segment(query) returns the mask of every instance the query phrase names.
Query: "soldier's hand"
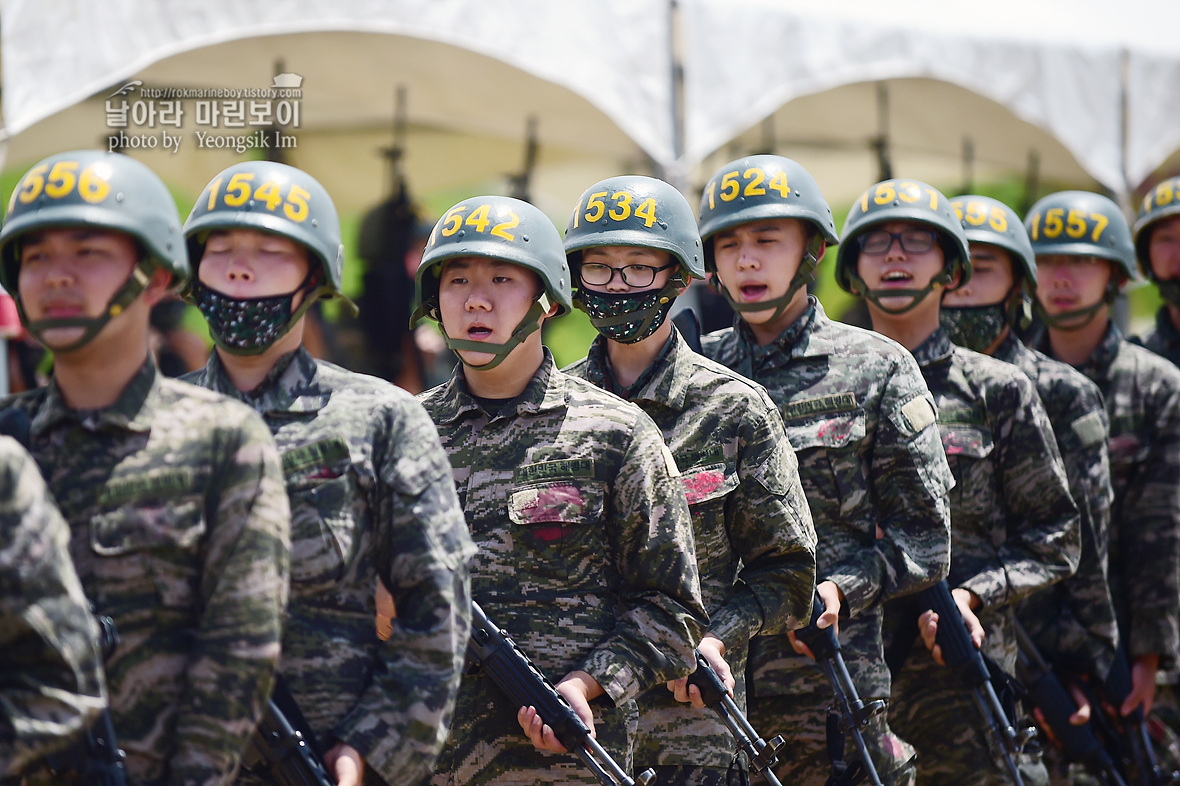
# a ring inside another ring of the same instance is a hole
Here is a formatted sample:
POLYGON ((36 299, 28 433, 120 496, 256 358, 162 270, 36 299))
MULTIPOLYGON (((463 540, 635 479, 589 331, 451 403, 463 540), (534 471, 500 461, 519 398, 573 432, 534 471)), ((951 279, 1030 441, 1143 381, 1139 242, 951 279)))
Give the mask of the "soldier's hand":
MULTIPOLYGON (((726 648, 723 641, 707 633, 696 647, 717 673, 731 697, 736 684, 732 671, 723 657, 726 648)), ((677 701, 691 704, 695 708, 701 709, 705 707, 698 686, 687 686, 687 677, 667 682, 668 691, 673 692, 677 701)))
MULTIPOLYGON (((952 591, 952 595, 959 609, 973 644, 977 649, 981 647, 986 632, 972 608, 981 604, 978 598, 965 589, 957 588, 952 591)), ((938 614, 928 609, 919 617, 918 628, 924 644, 938 664, 946 665, 936 639, 939 620, 938 614)))
MULTIPOLYGON (((1069 718, 1070 725, 1079 726, 1089 722, 1091 715, 1091 706, 1085 694, 1077 684, 1071 682, 1066 685, 1078 708, 1069 718)), ((1060 743, 1056 735, 1047 722, 1040 708, 1033 706, 1033 715, 1037 725, 1045 734, 1051 744, 1060 747, 1060 743)))
POLYGON ((1132 689, 1120 708, 1120 714, 1125 717, 1132 713, 1138 705, 1142 704, 1144 716, 1149 714, 1153 705, 1156 682, 1156 672, 1158 671, 1159 657, 1158 653, 1153 653, 1138 656, 1133 660, 1131 668, 1132 689))
MULTIPOLYGON (((589 729, 592 736, 596 736, 592 711, 588 702, 605 693, 598 682, 588 673, 581 671, 574 671, 567 675, 555 686, 557 691, 562 694, 589 729)), ((538 714, 534 707, 529 706, 518 709, 518 722, 526 735, 538 750, 557 752, 567 752, 566 748, 556 737, 552 729, 538 714)))
POLYGON ((324 754, 324 765, 336 780, 338 786, 360 786, 363 780, 364 766, 364 759, 357 750, 344 743, 338 743, 324 754))
MULTIPOLYGON (((842 591, 833 581, 824 581, 817 584, 816 591, 824 602, 824 611, 819 617, 816 624, 819 629, 832 628, 835 635, 839 635, 838 625, 839 613, 844 599, 842 591)), ((798 640, 794 632, 788 632, 788 638, 797 653, 815 661, 815 655, 806 644, 798 640)))
POLYGON ((392 621, 397 615, 395 602, 391 594, 380 579, 378 579, 375 593, 376 613, 376 631, 380 640, 385 641, 392 635, 392 621))

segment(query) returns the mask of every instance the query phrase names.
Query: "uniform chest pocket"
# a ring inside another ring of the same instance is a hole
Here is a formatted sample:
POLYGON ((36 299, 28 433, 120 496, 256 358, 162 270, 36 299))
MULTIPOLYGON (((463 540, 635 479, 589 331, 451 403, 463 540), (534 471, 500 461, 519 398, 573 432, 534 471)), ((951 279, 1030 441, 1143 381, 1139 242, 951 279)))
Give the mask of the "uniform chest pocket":
POLYGON ((859 450, 867 434, 864 411, 850 411, 785 422, 788 439, 798 459, 800 475, 808 500, 813 506, 813 513, 818 517, 826 517, 830 520, 855 521, 864 517, 856 515, 856 507, 865 497, 864 491, 869 485, 864 477, 859 450))
POLYGON ((537 571, 542 580, 547 577, 560 582, 602 581, 601 572, 606 563, 608 546, 603 518, 606 498, 605 483, 586 480, 556 480, 513 489, 508 502, 509 517, 513 524, 528 529, 516 535, 519 545, 537 557, 529 567, 537 571))
POLYGON ((294 591, 333 584, 341 581, 357 550, 358 523, 355 508, 361 494, 345 442, 336 438, 297 449, 304 455, 321 456, 318 461, 295 466, 289 457, 293 451, 284 455, 284 466, 287 470, 287 488, 291 510, 291 579, 294 591))
POLYGON ((734 467, 722 462, 682 470, 681 479, 689 506, 704 506, 710 503, 721 501, 740 484, 734 467))
POLYGON ((190 477, 184 490, 176 489, 170 494, 157 493, 145 498, 116 500, 110 496, 103 500, 108 505, 115 501, 119 507, 108 508, 90 519, 90 550, 98 557, 91 563, 97 580, 94 584, 124 599, 154 597, 167 608, 195 608, 201 572, 201 548, 207 528, 204 512, 204 495, 194 491, 190 477))
POLYGON ((952 505, 952 520, 956 512, 961 515, 985 515, 995 502, 994 495, 988 490, 995 486, 995 473, 992 456, 995 448, 992 432, 989 428, 978 426, 939 424, 940 434, 949 465, 955 480, 955 485, 950 494, 952 505))

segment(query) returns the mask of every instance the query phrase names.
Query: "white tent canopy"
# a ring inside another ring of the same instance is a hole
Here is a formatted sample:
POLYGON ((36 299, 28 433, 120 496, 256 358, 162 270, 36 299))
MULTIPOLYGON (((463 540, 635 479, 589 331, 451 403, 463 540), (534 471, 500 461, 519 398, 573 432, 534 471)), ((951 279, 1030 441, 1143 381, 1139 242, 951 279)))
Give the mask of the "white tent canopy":
MULTIPOLYGON (((757 146, 759 124, 767 119, 782 152, 813 151, 820 162, 857 146, 867 158, 871 141, 889 138, 896 170, 935 181, 962 168, 964 140, 969 140, 977 173, 1022 171, 1035 151, 1042 179, 1079 183, 1090 180, 1126 196, 1180 145, 1180 47, 1174 35, 1180 24, 1180 5, 1168 0, 1138 0, 1112 5, 1104 0, 999 0, 970 8, 927 0, 847 0, 830 4, 776 0, 684 0, 686 164, 698 162, 737 138, 744 147, 757 146), (1127 135, 1124 142, 1124 99, 1127 135)), ((852 186, 838 182, 832 189, 846 193, 852 186)))
MULTIPOLYGON (((288 152, 289 163, 306 166, 348 207, 372 202, 385 182, 376 148, 390 143, 397 86, 405 86, 409 127, 406 162, 411 182, 435 189, 480 181, 522 166, 526 128, 533 117, 546 175, 559 181, 581 161, 596 161, 607 176, 623 166, 665 166, 673 160, 669 24, 664 0, 609 0, 588 4, 566 0, 518 0, 506 5, 470 0, 371 0, 345 3, 322 0, 204 0, 200 3, 146 0, 99 3, 4 0, 0 5, 4 80, 3 105, 10 162, 24 164, 62 148, 100 145, 111 132, 104 105, 110 93, 134 79, 143 83, 137 88, 266 88, 278 69, 303 77, 298 147, 288 152)), ((166 175, 178 172, 186 184, 203 182, 238 156, 202 150, 200 156, 129 150, 166 175)), ((192 114, 183 125, 191 138, 192 114)))

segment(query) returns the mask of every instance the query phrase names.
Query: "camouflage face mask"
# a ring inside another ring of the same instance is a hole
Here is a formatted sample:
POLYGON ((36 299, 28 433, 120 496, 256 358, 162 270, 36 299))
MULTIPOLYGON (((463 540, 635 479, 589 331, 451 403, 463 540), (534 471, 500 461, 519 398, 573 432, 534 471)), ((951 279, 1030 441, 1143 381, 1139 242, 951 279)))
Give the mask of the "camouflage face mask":
POLYGON ((235 298, 216 291, 194 280, 191 286, 191 292, 196 304, 206 319, 211 333, 218 346, 231 353, 245 355, 263 353, 288 331, 314 299, 312 295, 306 297, 298 312, 293 314, 292 308, 295 295, 307 288, 308 278, 293 291, 282 295, 251 298, 235 298))
POLYGON ((635 343, 652 335, 665 321, 678 291, 669 283, 665 288, 644 290, 636 293, 624 293, 614 294, 595 292, 583 287, 579 295, 581 306, 598 332, 610 340, 626 344, 635 343))
POLYGON ((1008 314, 1004 301, 996 304, 977 306, 953 307, 942 306, 940 313, 940 323, 947 332, 951 341, 955 344, 977 352, 983 352, 995 342, 1008 324, 1008 314))
POLYGON ((1168 280, 1157 280, 1156 283, 1161 298, 1167 303, 1173 306, 1180 307, 1180 279, 1172 279, 1168 280))

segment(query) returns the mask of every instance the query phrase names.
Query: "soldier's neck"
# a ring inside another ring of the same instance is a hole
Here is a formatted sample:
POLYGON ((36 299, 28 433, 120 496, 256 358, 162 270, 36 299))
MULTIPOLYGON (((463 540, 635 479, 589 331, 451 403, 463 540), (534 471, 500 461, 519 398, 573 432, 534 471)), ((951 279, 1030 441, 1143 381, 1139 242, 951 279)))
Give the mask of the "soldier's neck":
POLYGON ((875 331, 897 342, 912 352, 930 337, 939 327, 939 308, 927 308, 925 303, 904 314, 891 314, 881 310, 870 303, 869 308, 870 317, 875 331))
POLYGON ((1049 326, 1048 333, 1050 346, 1054 357, 1072 366, 1079 367, 1090 357, 1103 341, 1109 324, 1108 312, 1105 307, 1098 311, 1089 323, 1077 330, 1061 330, 1049 326))
POLYGON ((1178 331, 1180 331, 1180 307, 1168 303, 1167 307, 1168 315, 1172 325, 1178 331))
POLYGON ((476 397, 501 400, 514 398, 522 394, 544 362, 544 351, 541 341, 541 334, 539 330, 530 336, 519 346, 512 350, 502 362, 492 369, 482 370, 464 365, 462 371, 469 392, 476 397))
POLYGON ((252 392, 262 383, 278 361, 301 346, 303 318, 287 333, 264 352, 256 355, 242 355, 232 354, 217 347, 218 358, 227 376, 236 389, 244 393, 252 392))
POLYGON ((666 344, 672 333, 672 323, 666 320, 650 337, 634 343, 626 344, 610 340, 607 341, 607 352, 611 373, 616 383, 623 388, 630 388, 642 374, 656 359, 666 344))
POLYGON ((89 351, 87 346, 70 353, 59 353, 55 356, 54 375, 57 386, 66 404, 72 409, 87 410, 97 410, 109 407, 115 403, 149 357, 145 339, 140 352, 124 351, 109 354, 89 351))

